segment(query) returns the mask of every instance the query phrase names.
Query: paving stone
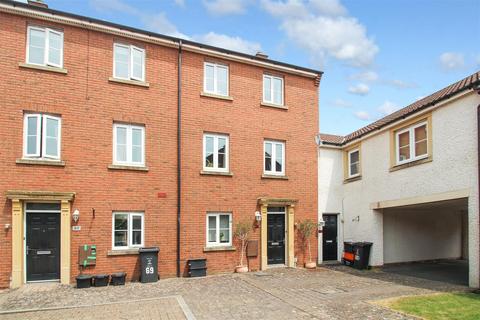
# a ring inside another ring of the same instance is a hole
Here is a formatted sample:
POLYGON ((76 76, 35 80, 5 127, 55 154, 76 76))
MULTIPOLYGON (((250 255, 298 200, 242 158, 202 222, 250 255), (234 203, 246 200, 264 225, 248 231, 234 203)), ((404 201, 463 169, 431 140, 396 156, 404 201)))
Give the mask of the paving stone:
POLYGON ((178 301, 182 298, 196 319, 333 319, 414 319, 371 302, 375 300, 400 296, 430 293, 468 290, 468 288, 444 283, 403 276, 387 274, 377 270, 361 271, 339 266, 330 266, 312 271, 300 269, 273 269, 263 272, 209 276, 202 278, 189 278, 167 279, 152 284, 130 283, 124 286, 82 289, 56 284, 29 284, 19 289, 0 291, 0 311, 60 307, 67 309, 0 315, 0 320, 21 319, 55 320, 60 319, 85 319, 86 306, 92 306, 88 319, 100 320, 109 319, 186 319, 186 314, 178 301))

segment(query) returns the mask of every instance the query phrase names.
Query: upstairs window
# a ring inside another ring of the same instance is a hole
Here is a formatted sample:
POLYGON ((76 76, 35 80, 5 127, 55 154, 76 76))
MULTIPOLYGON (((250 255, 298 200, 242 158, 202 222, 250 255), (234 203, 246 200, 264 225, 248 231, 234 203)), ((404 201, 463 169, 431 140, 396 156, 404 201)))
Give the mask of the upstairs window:
POLYGON ((285 175, 285 143, 278 141, 272 141, 266 140, 268 141, 264 141, 264 174, 271 175, 285 175))
POLYGON ((143 212, 115 212, 113 215, 113 249, 123 249, 143 247, 144 245, 144 216, 143 212))
POLYGON ((31 158, 59 160, 60 158, 60 154, 61 122, 61 118, 56 116, 40 114, 25 114, 24 119, 24 143, 23 154, 24 158, 31 158))
POLYGON ((145 164, 144 146, 145 142, 145 128, 141 126, 115 123, 113 132, 114 158, 114 164, 118 165, 137 166, 144 166, 145 164))
POLYGON ((229 153, 228 142, 229 140, 227 135, 213 134, 207 133, 209 134, 204 134, 203 149, 204 156, 203 159, 203 171, 211 171, 228 172, 229 153))
POLYGON ((284 89, 283 82, 283 78, 265 74, 263 77, 263 102, 283 106, 284 102, 284 95, 283 91, 284 89))
POLYGON ((63 67, 63 32, 48 28, 29 26, 27 29, 27 63, 36 65, 49 66, 61 68, 63 67))
POLYGON ((114 45, 114 78, 126 80, 134 80, 144 82, 145 80, 145 50, 131 45, 127 45, 116 43, 114 45))
POLYGON ((204 92, 224 96, 228 96, 228 83, 229 71, 228 66, 220 64, 208 62, 205 62, 204 67, 204 92))
POLYGON ((360 150, 358 149, 354 149, 347 152, 348 160, 348 178, 353 178, 359 176, 360 176, 360 150))
POLYGON ((400 130, 395 133, 396 147, 396 164, 401 164, 423 159, 428 157, 428 137, 427 122, 422 122, 407 128, 400 130))
POLYGON ((232 246, 232 228, 231 213, 208 213, 207 216, 207 247, 214 246, 232 246))

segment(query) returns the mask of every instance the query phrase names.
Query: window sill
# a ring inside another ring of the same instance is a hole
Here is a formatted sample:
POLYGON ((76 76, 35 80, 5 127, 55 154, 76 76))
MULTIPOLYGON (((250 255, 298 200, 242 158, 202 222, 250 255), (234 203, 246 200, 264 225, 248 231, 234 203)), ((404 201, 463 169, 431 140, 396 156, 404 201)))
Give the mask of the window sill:
POLYGON ((108 166, 108 169, 113 170, 126 170, 137 171, 141 171, 148 172, 149 170, 149 168, 145 166, 137 166, 119 165, 115 165, 113 164, 108 166))
POLYGON ((148 82, 137 81, 133 80, 119 79, 111 77, 108 79, 110 83, 111 82, 123 84, 133 85, 147 88, 150 86, 148 82))
POLYGON ((201 91, 200 96, 204 97, 220 99, 222 100, 233 101, 233 97, 229 96, 225 96, 211 93, 203 92, 202 93, 201 91))
POLYGON ((284 175, 276 175, 262 174, 262 179, 275 179, 284 180, 288 180, 288 177, 284 175))
POLYGON ((263 101, 260 105, 260 106, 265 107, 275 108, 277 109, 288 110, 288 107, 284 105, 280 105, 264 102, 263 101))
POLYGON ((23 159, 18 159, 16 160, 16 164, 32 165, 36 165, 55 166, 64 167, 65 165, 65 161, 54 160, 34 159, 25 159, 21 158, 23 159))
POLYGON ((348 183, 361 180, 362 178, 362 176, 360 175, 357 176, 344 179, 343 183, 345 184, 348 183))
POLYGON ((133 248, 129 249, 126 249, 110 250, 107 252, 107 256, 113 256, 132 255, 138 255, 139 253, 139 248, 133 248))
POLYGON ((426 157, 428 158, 421 159, 406 163, 398 165, 396 165, 390 168, 389 171, 392 172, 406 168, 422 164, 426 163, 431 162, 433 161, 432 157, 426 157))
POLYGON ((22 68, 32 69, 37 70, 52 72, 62 74, 67 74, 68 72, 66 69, 57 67, 45 66, 32 64, 26 63, 19 63, 19 67, 22 68))
POLYGON ((201 172, 200 170, 200 175, 209 175, 224 176, 233 177, 233 173, 231 172, 226 172, 210 171, 206 171, 202 170, 201 172))
POLYGON ((203 248, 203 252, 211 252, 232 251, 236 251, 236 248, 233 246, 216 246, 208 247, 208 246, 203 248))

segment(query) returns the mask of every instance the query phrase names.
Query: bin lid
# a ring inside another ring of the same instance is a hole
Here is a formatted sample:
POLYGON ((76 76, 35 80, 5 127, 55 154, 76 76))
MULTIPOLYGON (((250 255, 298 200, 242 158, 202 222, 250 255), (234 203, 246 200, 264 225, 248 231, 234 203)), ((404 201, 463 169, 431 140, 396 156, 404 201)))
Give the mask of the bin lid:
POLYGON ((75 278, 78 280, 84 280, 91 279, 92 277, 92 275, 82 274, 79 275, 75 278))
POLYGON ((208 259, 204 258, 198 258, 194 259, 188 259, 187 262, 205 261, 208 259))
POLYGON ((124 272, 117 272, 119 273, 114 273, 110 275, 113 277, 122 277, 126 276, 126 273, 124 272))
POLYGON ((374 244, 371 242, 356 242, 354 245, 361 247, 371 246, 374 244))
POLYGON ((139 253, 155 253, 159 252, 159 247, 144 247, 139 249, 139 253))
POLYGON ((107 274, 96 274, 98 275, 94 275, 94 278, 102 279, 107 278, 110 276, 107 274))

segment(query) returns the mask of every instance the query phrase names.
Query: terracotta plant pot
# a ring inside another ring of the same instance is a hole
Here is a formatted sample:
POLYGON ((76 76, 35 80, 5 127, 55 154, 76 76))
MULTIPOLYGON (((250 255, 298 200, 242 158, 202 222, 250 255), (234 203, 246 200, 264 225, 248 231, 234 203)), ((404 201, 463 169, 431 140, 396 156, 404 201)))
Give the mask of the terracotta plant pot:
POLYGON ((235 268, 235 272, 238 273, 244 273, 248 272, 248 267, 246 266, 238 266, 235 268))
POLYGON ((316 268, 316 262, 308 262, 306 263, 305 264, 305 268, 309 269, 313 269, 316 268))

